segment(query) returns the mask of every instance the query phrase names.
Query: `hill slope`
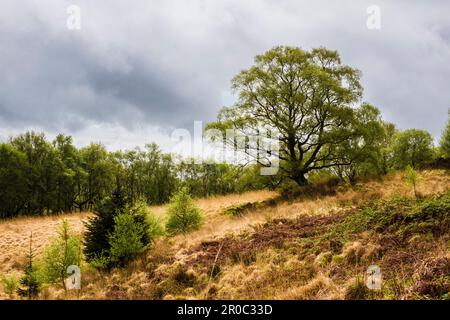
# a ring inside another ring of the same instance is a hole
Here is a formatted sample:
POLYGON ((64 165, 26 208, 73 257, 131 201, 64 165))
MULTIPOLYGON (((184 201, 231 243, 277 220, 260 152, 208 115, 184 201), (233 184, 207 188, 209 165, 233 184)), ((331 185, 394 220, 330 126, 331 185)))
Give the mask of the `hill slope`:
MULTIPOLYGON (((450 175, 445 171, 434 170, 421 172, 423 178, 418 188, 423 198, 417 201, 412 198, 412 191, 404 183, 402 173, 392 174, 379 181, 371 181, 352 188, 341 188, 333 194, 284 200, 275 193, 266 191, 197 200, 197 204, 205 211, 206 222, 200 230, 188 235, 161 239, 147 254, 124 269, 113 270, 108 274, 87 268, 83 270, 83 289, 79 298, 94 299, 169 299, 180 298, 209 299, 220 298, 243 299, 285 299, 374 298, 378 299, 401 298, 446 298, 450 289, 450 258, 449 254, 450 236, 450 175), (366 270, 372 263, 380 266, 383 279, 381 291, 369 291, 364 284, 366 270), (238 213, 234 216, 225 213, 238 213)), ((48 240, 60 219, 68 218, 73 228, 81 233, 88 213, 49 218, 28 218, 0 223, 1 268, 3 272, 18 272, 23 263, 29 232, 33 230, 37 247, 41 248, 48 240)), ((70 295, 66 297, 62 289, 57 287, 47 287, 41 298, 77 298, 70 295)), ((151 208, 153 212, 164 218, 165 206, 151 208)))

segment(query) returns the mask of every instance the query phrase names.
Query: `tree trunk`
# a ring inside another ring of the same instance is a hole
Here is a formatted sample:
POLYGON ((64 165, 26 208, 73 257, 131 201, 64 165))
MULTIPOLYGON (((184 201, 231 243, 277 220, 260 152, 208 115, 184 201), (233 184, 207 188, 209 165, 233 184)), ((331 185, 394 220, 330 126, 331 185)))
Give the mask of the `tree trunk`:
POLYGON ((299 173, 294 174, 292 178, 299 186, 304 186, 308 184, 308 182, 303 172, 299 172, 299 173))

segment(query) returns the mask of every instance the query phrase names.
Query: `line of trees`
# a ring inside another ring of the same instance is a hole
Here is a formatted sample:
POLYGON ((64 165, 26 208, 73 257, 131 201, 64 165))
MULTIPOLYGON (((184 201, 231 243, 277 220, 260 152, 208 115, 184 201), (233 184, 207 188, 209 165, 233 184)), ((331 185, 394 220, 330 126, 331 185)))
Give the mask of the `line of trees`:
POLYGON ((118 187, 123 189, 124 194, 131 203, 141 199, 148 204, 161 204, 167 202, 176 191, 186 186, 193 197, 202 197, 217 194, 223 194, 260 188, 264 185, 258 182, 258 172, 251 167, 246 168, 220 163, 196 164, 191 160, 174 159, 172 155, 163 153, 156 144, 149 144, 143 149, 138 148, 128 151, 109 152, 103 145, 94 143, 82 148, 75 147, 70 136, 59 135, 52 141, 48 141, 43 133, 28 132, 9 139, 7 143, 0 143, 0 218, 13 217, 25 214, 34 215, 54 214, 63 212, 91 210, 118 187))
MULTIPOLYGON (((191 196, 198 197, 277 186, 290 179, 301 186, 308 184, 315 175, 325 172, 352 184, 360 177, 383 175, 392 169, 416 168, 432 162, 438 158, 450 158, 450 123, 444 131, 438 148, 434 147, 432 136, 424 130, 413 129, 398 131, 393 124, 383 121, 380 112, 375 106, 360 102, 362 91, 360 71, 343 64, 337 52, 321 48, 306 51, 295 47, 276 47, 255 58, 255 65, 239 73, 232 81, 233 89, 240 95, 237 103, 220 111, 216 121, 208 124, 207 129, 215 129, 225 134, 230 128, 247 137, 256 136, 261 131, 275 132, 279 137, 280 147, 277 153, 269 149, 262 151, 270 157, 256 157, 256 164, 244 167, 221 163, 196 165, 192 160, 176 161, 172 155, 163 153, 156 144, 147 145, 144 150, 137 148, 130 151, 109 152, 100 144, 93 144, 79 149, 74 146, 70 136, 59 135, 52 141, 48 141, 42 133, 29 132, 10 139, 8 143, 0 143, 0 217, 11 217, 23 214, 47 214, 79 210, 89 210, 120 187, 130 204, 140 199, 149 204, 166 203, 176 191, 186 186, 191 196), (275 156, 279 161, 279 172, 273 176, 260 176, 259 168, 272 165, 271 161, 275 156)), ((224 142, 249 154, 254 153, 250 143, 239 144, 233 139, 224 142)), ((261 149, 267 148, 267 144, 258 144, 261 149)))

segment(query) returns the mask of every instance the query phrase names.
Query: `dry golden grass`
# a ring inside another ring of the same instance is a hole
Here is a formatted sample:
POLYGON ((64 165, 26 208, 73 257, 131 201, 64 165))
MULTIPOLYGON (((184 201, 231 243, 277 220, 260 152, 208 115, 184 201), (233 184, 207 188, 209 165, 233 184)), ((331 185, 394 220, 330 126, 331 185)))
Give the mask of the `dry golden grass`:
POLYGON ((293 287, 280 294, 275 297, 276 299, 285 300, 331 300, 342 299, 344 294, 342 289, 337 286, 330 278, 322 274, 318 274, 316 277, 306 284, 302 286, 293 287))
MULTIPOLYGON (((244 227, 246 227, 253 223, 264 221, 264 216, 259 212, 255 213, 251 213, 240 218, 235 219, 220 213, 229 206, 244 204, 250 202, 258 202, 277 197, 279 193, 266 190, 261 191, 255 191, 238 194, 233 194, 222 196, 216 196, 195 200, 196 204, 202 209, 205 218, 204 223, 200 229, 187 235, 182 235, 174 237, 174 243, 181 246, 190 246, 203 240, 222 236, 231 232, 240 230, 244 227)), ((164 220, 166 206, 160 206, 156 207, 151 207, 151 211, 157 216, 164 220)))
MULTIPOLYGON (((255 210, 240 217, 231 217, 220 214, 223 209, 232 205, 266 200, 277 196, 276 192, 261 191, 238 195, 232 195, 202 200, 197 202, 205 212, 206 222, 201 229, 186 236, 175 237, 175 243, 183 247, 195 245, 204 240, 221 237, 233 233, 240 232, 253 226, 277 218, 292 218, 304 214, 332 214, 337 208, 343 204, 355 205, 368 200, 386 199, 395 195, 413 197, 413 190, 405 184, 403 172, 395 172, 378 181, 371 181, 357 185, 354 189, 347 189, 331 196, 325 196, 291 202, 284 202, 274 207, 255 210)), ((450 190, 450 175, 446 174, 444 170, 428 170, 420 172, 422 178, 417 187, 418 193, 425 195, 440 193, 450 190)))
MULTIPOLYGON (((216 298, 265 298, 288 299, 321 299, 342 298, 344 294, 341 288, 325 275, 318 271, 322 260, 332 257, 326 253, 319 257, 311 257, 314 270, 305 269, 303 261, 288 253, 279 256, 270 251, 258 257, 256 263, 251 266, 237 264, 222 270, 222 275, 219 281, 209 285, 209 275, 205 274, 186 275, 195 278, 203 284, 208 283, 207 289, 189 288, 188 292, 175 293, 163 292, 154 292, 147 270, 155 270, 162 277, 179 272, 183 273, 195 272, 187 270, 179 271, 177 265, 183 265, 188 249, 197 246, 204 241, 218 239, 247 230, 252 230, 252 226, 278 218, 292 218, 302 215, 331 215, 344 204, 351 207, 370 200, 385 199, 395 195, 413 197, 412 189, 405 184, 403 172, 395 172, 381 179, 359 184, 353 188, 342 188, 334 195, 280 202, 276 206, 258 208, 239 217, 232 217, 221 213, 228 207, 251 202, 260 202, 279 197, 278 193, 269 191, 258 191, 194 200, 203 211, 205 216, 205 222, 199 230, 189 234, 161 240, 145 257, 137 260, 125 269, 113 270, 107 277, 101 272, 89 269, 83 273, 84 288, 81 298, 97 299, 138 298, 158 297, 167 299, 180 297, 191 298, 203 298, 211 296, 210 290, 216 298), (176 261, 169 261, 170 257, 176 261)), ((18 273, 23 266, 28 248, 30 232, 33 232, 33 246, 38 255, 54 235, 62 219, 67 219, 74 231, 81 234, 84 230, 83 222, 89 217, 90 213, 74 213, 57 216, 15 219, 0 222, 0 273, 18 273)), ((442 170, 427 170, 420 173, 422 178, 416 189, 422 196, 450 191, 450 174, 442 170)), ((42 298, 50 299, 64 298, 64 292, 56 288, 45 288, 42 298)), ((358 243, 347 246, 342 254, 344 261, 353 254, 358 254, 358 243)), ((164 221, 167 206, 150 206, 151 211, 164 221)), ((376 245, 365 248, 377 249, 376 245)), ((361 255, 370 255, 368 251, 361 255)))
MULTIPOLYGON (((6 220, 0 221, 0 272, 7 272, 21 269, 29 248, 29 241, 30 233, 33 232, 33 249, 38 257, 41 254, 43 249, 56 234, 58 226, 64 218, 68 221, 74 233, 81 234, 84 230, 84 223, 88 218, 91 213, 85 212, 43 217, 22 217, 11 220, 6 220)), ((231 195, 210 197, 205 199, 199 199, 195 201, 205 213, 207 223, 204 225, 207 227, 217 215, 215 214, 231 204, 261 201, 277 195, 276 193, 268 191, 257 191, 231 195)), ((151 211, 157 216, 164 218, 166 206, 151 206, 151 211)))
POLYGON ((0 272, 7 272, 15 270, 21 270, 24 261, 29 249, 30 234, 33 233, 33 249, 38 257, 41 252, 50 239, 56 235, 57 229, 63 219, 66 219, 74 232, 79 234, 83 232, 84 227, 83 223, 87 218, 89 213, 84 212, 78 213, 64 214, 56 216, 38 217, 24 217, 11 220, 5 220, 0 222, 0 272))

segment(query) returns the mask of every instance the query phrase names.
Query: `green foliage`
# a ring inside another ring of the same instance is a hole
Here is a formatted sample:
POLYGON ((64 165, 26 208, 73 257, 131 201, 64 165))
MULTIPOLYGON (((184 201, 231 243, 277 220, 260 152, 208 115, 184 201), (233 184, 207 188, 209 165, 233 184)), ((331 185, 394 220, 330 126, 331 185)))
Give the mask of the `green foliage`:
POLYGON ((11 217, 20 213, 23 207, 27 202, 27 198, 29 195, 29 190, 27 182, 26 174, 28 170, 28 165, 25 154, 7 144, 0 144, 0 200, 0 218, 11 217))
POLYGON ((35 269, 27 269, 29 268, 25 269, 25 275, 20 279, 19 284, 20 285, 17 290, 17 294, 22 297, 25 297, 29 299, 35 298, 39 295, 41 288, 41 284, 38 277, 37 273, 35 269))
POLYGON ((142 200, 149 204, 160 204, 168 202, 171 196, 183 186, 189 187, 193 197, 202 197, 215 194, 223 194, 263 188, 263 184, 259 183, 259 173, 253 167, 245 168, 223 163, 211 163, 195 164, 192 159, 178 162, 169 154, 164 154, 156 144, 147 145, 144 150, 139 148, 129 151, 108 152, 103 145, 93 143, 81 149, 75 147, 70 136, 59 135, 50 143, 42 133, 27 132, 13 138, 7 143, 0 143, 0 218, 14 217, 23 214, 36 215, 53 214, 78 210, 95 210, 116 189, 120 187, 124 197, 130 202, 142 200))
POLYGON ((365 300, 370 298, 371 293, 370 289, 368 289, 364 282, 362 278, 358 277, 347 289, 345 294, 345 298, 348 300, 365 300))
POLYGON ((155 240, 161 233, 161 228, 157 221, 148 217, 145 203, 139 202, 133 205, 126 202, 123 197, 122 193, 119 189, 114 192, 112 197, 107 199, 96 211, 94 216, 89 220, 85 237, 85 247, 84 251, 87 260, 92 266, 100 268, 109 268, 115 266, 121 266, 134 257, 145 250, 149 244, 155 240))
POLYGON ((4 290, 5 293, 11 296, 12 295, 16 292, 18 285, 18 281, 16 276, 14 275, 2 275, 1 280, 4 290))
POLYGON ((110 255, 110 263, 116 265, 122 265, 131 260, 141 253, 146 249, 146 245, 142 241, 146 234, 145 225, 141 223, 136 223, 135 218, 130 212, 123 212, 114 217, 115 226, 114 231, 109 235, 110 255))
POLYGON ((108 252, 105 251, 100 254, 95 256, 95 257, 90 259, 89 264, 91 266, 97 269, 108 269, 111 265, 110 257, 108 252))
MULTIPOLYGON (((226 129, 234 129, 249 135, 255 135, 263 128, 281 134, 279 155, 281 171, 300 185, 307 184, 307 174, 312 171, 339 166, 343 166, 364 160, 371 156, 366 149, 375 145, 369 143, 369 137, 379 131, 379 125, 369 126, 360 121, 360 113, 369 114, 377 111, 375 107, 364 107, 360 110, 350 107, 358 101, 362 93, 362 88, 359 82, 360 72, 342 63, 338 53, 324 48, 319 48, 307 51, 294 47, 279 46, 272 49, 261 55, 256 56, 254 65, 235 76, 231 85, 239 94, 239 100, 235 106, 221 110, 216 122, 208 124, 207 129, 215 129, 225 133, 226 129), (360 143, 364 139, 368 140, 365 149, 360 148, 360 143)), ((270 166, 270 159, 263 157, 256 160, 263 166, 270 166)), ((241 151, 252 153, 251 149, 244 145, 241 151)), ((230 141, 230 146, 235 147, 234 141, 230 141)), ((267 154, 269 150, 262 150, 267 154)))
POLYGON ((247 203, 246 203, 238 205, 234 205, 227 208, 223 211, 223 214, 232 216, 237 217, 241 216, 246 212, 256 209, 258 207, 258 203, 255 203, 249 202, 247 203))
POLYGON ((340 153, 339 157, 344 164, 338 164, 332 167, 333 170, 340 179, 354 185, 358 177, 365 177, 376 176, 382 173, 383 141, 385 139, 386 131, 380 116, 380 111, 374 106, 368 104, 364 104, 356 111, 358 120, 354 125, 355 135, 350 137, 340 144, 335 147, 340 153))
POLYGON ((413 210, 407 216, 409 220, 414 221, 418 221, 426 219, 435 219, 442 220, 450 218, 450 192, 449 194, 440 196, 427 198, 416 204, 413 210))
POLYGON ((336 225, 330 230, 330 234, 332 238, 337 238, 343 241, 347 241, 353 234, 362 232, 369 229, 377 230, 381 230, 391 221, 392 217, 390 214, 384 214, 384 212, 369 207, 363 209, 356 214, 348 216, 340 223, 336 225))
POLYGON ((396 197, 389 200, 375 202, 365 207, 359 209, 346 217, 339 223, 330 228, 329 232, 323 236, 326 239, 338 239, 342 242, 348 241, 352 235, 368 230, 373 230, 379 232, 386 232, 406 236, 410 236, 414 234, 420 234, 425 235, 430 232, 435 235, 441 234, 447 231, 450 226, 450 192, 449 194, 426 198, 415 201, 409 198, 404 198, 396 197))
POLYGON ((160 219, 155 216, 154 216, 152 212, 148 212, 146 217, 146 221, 148 226, 148 230, 147 232, 149 236, 149 238, 153 241, 162 236, 165 235, 165 231, 161 219, 160 219))
POLYGON ((226 194, 235 191, 237 182, 239 178, 239 172, 238 168, 225 164, 212 164, 208 163, 196 164, 193 158, 179 162, 178 169, 182 178, 181 187, 185 187, 189 188, 191 195, 194 197, 208 196, 214 194, 226 194))
POLYGON ((65 287, 65 279, 68 277, 67 272, 67 268, 71 265, 76 265, 81 268, 81 239, 77 236, 73 235, 70 229, 68 222, 64 220, 58 230, 58 236, 44 249, 43 266, 43 272, 45 281, 49 283, 61 283, 65 287))
POLYGON ((414 188, 413 189, 414 195, 416 199, 417 197, 417 193, 416 186, 420 179, 420 175, 418 173, 412 166, 408 165, 405 170, 405 179, 408 185, 409 185, 414 188))
POLYGON ((167 211, 168 219, 166 226, 166 229, 170 234, 185 233, 195 230, 199 228, 201 224, 203 219, 201 210, 194 204, 188 192, 187 188, 183 188, 176 194, 172 197, 167 211))
POLYGON ((171 155, 162 153, 159 147, 155 144, 148 144, 144 150, 137 148, 131 151, 120 151, 112 154, 116 168, 116 174, 124 189, 125 195, 131 202, 142 199, 148 204, 159 204, 167 202, 180 183, 177 177, 177 173, 181 170, 176 165, 171 155))
POLYGON ((126 202, 120 189, 117 189, 110 198, 105 199, 96 209, 93 216, 89 219, 86 225, 86 229, 84 241, 84 253, 87 261, 90 262, 94 260, 102 259, 103 256, 109 256, 110 247, 109 236, 114 230, 115 223, 114 218, 125 210, 126 202))
POLYGON ((393 152, 392 150, 394 138, 398 132, 394 124, 386 122, 383 122, 384 136, 381 142, 381 170, 383 174, 387 174, 392 168, 393 156, 393 152))
POLYGON ((32 245, 32 235, 31 233, 30 240, 29 252, 27 256, 28 262, 24 268, 24 275, 20 278, 19 282, 19 286, 17 289, 17 294, 22 297, 26 297, 29 299, 35 298, 39 295, 41 288, 41 284, 38 277, 38 271, 33 262, 34 256, 32 245))
POLYGON ((430 134, 426 131, 415 129, 411 129, 397 133, 394 138, 392 146, 393 156, 393 168, 402 169, 409 165, 415 168, 429 162, 433 159, 433 140, 430 134))
POLYGON ((449 112, 449 119, 445 128, 442 134, 440 142, 440 147, 443 154, 445 158, 449 159, 450 157, 450 109, 449 112))
POLYGON ((91 143, 90 145, 79 150, 79 153, 81 161, 79 164, 78 171, 75 177, 76 181, 77 190, 74 202, 79 209, 80 210, 91 209, 100 203, 113 191, 114 185, 114 174, 116 169, 112 161, 111 155, 107 151, 103 145, 91 143))

